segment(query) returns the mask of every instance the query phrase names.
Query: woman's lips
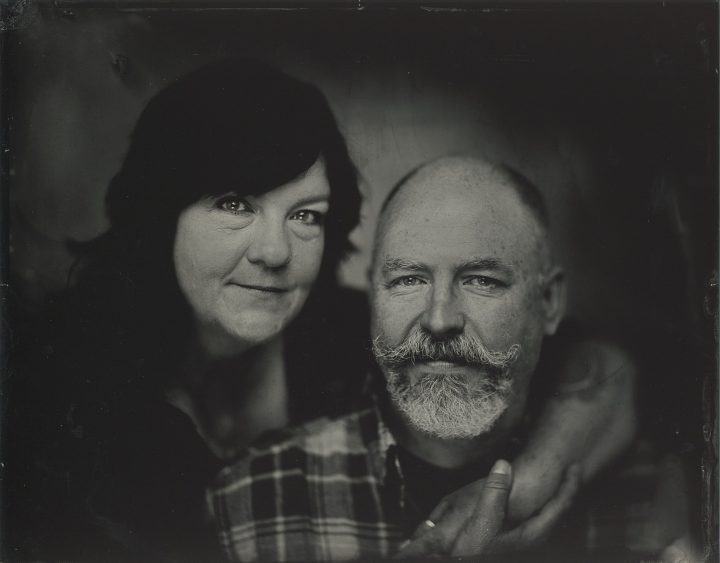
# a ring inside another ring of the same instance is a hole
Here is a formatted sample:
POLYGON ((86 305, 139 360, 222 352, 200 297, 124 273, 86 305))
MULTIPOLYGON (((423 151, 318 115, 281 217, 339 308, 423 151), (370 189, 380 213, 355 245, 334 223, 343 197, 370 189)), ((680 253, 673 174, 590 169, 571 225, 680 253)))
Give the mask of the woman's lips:
POLYGON ((231 284, 250 290, 267 293, 285 293, 289 291, 289 288, 279 287, 280 286, 264 285, 246 284, 238 283, 231 284))

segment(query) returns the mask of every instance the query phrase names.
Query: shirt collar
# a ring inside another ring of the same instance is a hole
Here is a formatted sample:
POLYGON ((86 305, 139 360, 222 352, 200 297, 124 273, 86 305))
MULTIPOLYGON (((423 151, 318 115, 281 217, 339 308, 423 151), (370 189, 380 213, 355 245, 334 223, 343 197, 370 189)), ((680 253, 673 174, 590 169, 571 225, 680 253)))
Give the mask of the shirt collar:
POLYGON ((403 478, 396 451, 397 444, 392 433, 384 421, 382 411, 377 398, 373 396, 372 407, 372 412, 376 427, 375 439, 371 441, 368 447, 369 451, 373 474, 381 482, 385 482, 388 475, 388 466, 394 468, 398 477, 403 478))

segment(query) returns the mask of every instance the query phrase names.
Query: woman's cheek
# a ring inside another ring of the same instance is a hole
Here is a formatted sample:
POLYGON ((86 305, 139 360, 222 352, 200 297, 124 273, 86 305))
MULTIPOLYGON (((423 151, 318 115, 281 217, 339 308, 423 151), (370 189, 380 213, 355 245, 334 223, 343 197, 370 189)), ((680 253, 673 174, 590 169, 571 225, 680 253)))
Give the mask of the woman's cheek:
POLYGON ((297 281, 304 284, 312 285, 315 281, 319 273, 322 263, 324 248, 324 236, 322 235, 312 240, 300 242, 298 252, 296 255, 297 269, 299 279, 297 281))

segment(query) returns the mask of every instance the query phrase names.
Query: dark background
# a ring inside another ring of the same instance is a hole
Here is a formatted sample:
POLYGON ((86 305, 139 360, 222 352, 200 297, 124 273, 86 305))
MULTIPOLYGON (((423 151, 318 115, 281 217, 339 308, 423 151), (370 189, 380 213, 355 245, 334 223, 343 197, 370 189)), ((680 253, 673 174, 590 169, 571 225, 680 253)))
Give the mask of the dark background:
MULTIPOLYGON (((361 251, 342 269, 346 284, 363 288, 374 218, 385 194, 413 165, 450 152, 471 153, 509 162, 538 184, 548 199, 556 243, 569 274, 571 314, 599 332, 622 342, 642 367, 639 395, 642 430, 684 457, 690 467, 698 501, 691 510, 694 522, 712 536, 716 513, 716 341, 718 205, 718 9, 715 3, 617 3, 433 5, 357 3, 262 5, 220 3, 30 2, 12 12, 4 7, 3 87, 4 229, 9 229, 7 293, 17 305, 21 324, 29 324, 47 294, 64 288, 72 259, 66 248, 67 239, 88 240, 106 229, 102 200, 109 180, 120 165, 134 121, 150 96, 176 77, 208 61, 230 56, 260 57, 320 86, 330 99, 361 175, 366 201, 364 225, 353 236, 361 251)), ((21 332, 10 326, 8 351, 21 332)))

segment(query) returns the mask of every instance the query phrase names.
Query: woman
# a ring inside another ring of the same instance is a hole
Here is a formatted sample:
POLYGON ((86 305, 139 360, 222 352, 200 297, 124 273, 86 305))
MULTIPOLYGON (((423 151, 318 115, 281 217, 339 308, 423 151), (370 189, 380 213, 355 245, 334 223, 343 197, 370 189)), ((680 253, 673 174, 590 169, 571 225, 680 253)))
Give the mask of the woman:
MULTIPOLYGON (((26 496, 8 500, 16 515, 8 533, 27 558, 206 560, 216 555, 203 518, 203 491, 219 466, 264 431, 343 411, 359 398, 367 366, 366 319, 363 299, 337 286, 334 272, 350 247, 347 236, 358 222, 360 199, 354 169, 327 102, 317 89, 258 62, 231 61, 207 66, 168 86, 150 101, 137 123, 123 166, 112 182, 106 199, 110 230, 87 245, 75 245, 80 257, 74 287, 50 306, 46 324, 58 330, 42 339, 50 344, 43 365, 27 368, 33 375, 11 398, 9 453, 13 466, 7 491, 26 490, 26 496), (28 413, 19 407, 32 403, 39 407, 28 413)), ((563 467, 560 463, 548 481, 545 500, 553 491, 563 467)), ((520 513, 529 514, 540 506, 527 495, 520 513)), ((531 451, 543 451, 546 442, 538 442, 531 451)))

